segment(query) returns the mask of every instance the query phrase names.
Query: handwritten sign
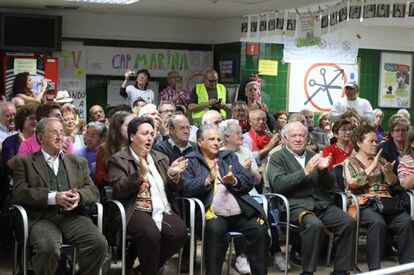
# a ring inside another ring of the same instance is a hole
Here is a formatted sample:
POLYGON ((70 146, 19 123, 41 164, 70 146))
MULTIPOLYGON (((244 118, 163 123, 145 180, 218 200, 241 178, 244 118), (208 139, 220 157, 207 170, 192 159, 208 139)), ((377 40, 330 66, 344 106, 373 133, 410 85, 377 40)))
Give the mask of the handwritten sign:
POLYGON ((26 59, 20 58, 15 58, 14 60, 14 64, 13 71, 14 69, 14 74, 22 73, 23 72, 27 72, 31 75, 36 75, 37 64, 37 60, 33 58, 24 58, 26 59))
POLYGON ((277 76, 278 72, 278 61, 268 60, 259 60, 259 66, 258 71, 259 69, 259 75, 266 75, 273 76, 277 76))

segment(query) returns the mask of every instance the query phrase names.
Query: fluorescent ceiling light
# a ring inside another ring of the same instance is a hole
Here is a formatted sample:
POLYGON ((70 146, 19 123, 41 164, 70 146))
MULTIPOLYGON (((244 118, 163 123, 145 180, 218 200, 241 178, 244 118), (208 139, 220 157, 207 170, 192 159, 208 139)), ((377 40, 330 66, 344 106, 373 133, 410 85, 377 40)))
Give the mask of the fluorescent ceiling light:
POLYGON ((125 5, 137 2, 140 0, 63 0, 66 1, 83 3, 87 3, 104 4, 112 4, 125 5))

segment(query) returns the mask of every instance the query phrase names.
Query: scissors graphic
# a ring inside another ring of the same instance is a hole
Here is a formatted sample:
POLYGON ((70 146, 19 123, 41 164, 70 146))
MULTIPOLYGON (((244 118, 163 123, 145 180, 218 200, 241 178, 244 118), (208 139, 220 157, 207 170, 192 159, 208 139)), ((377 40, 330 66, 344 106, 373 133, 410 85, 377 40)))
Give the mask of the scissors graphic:
POLYGON ((343 79, 344 70, 335 70, 335 72, 338 72, 329 83, 327 83, 326 74, 326 69, 321 67, 320 72, 320 73, 323 79, 324 84, 317 83, 314 79, 310 79, 308 83, 310 87, 318 86, 319 87, 304 103, 304 105, 308 104, 312 99, 314 97, 321 91, 325 91, 328 97, 328 99, 331 105, 333 105, 333 100, 329 89, 339 89, 343 90, 341 86, 333 85, 332 84, 341 74, 343 79))

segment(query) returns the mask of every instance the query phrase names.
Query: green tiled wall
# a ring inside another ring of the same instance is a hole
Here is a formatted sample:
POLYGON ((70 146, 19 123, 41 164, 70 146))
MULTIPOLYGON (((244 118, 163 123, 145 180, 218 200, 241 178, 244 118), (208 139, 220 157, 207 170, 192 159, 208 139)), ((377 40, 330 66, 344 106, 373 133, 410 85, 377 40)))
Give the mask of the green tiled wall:
POLYGON ((246 55, 246 43, 242 43, 241 56, 241 66, 240 68, 241 84, 242 91, 244 91, 244 87, 248 79, 253 75, 258 73, 258 59, 274 60, 278 61, 278 76, 261 76, 262 80, 262 99, 268 106, 271 112, 274 113, 277 111, 287 109, 287 90, 288 68, 287 64, 282 64, 283 50, 283 45, 279 44, 267 44, 261 43, 259 46, 259 55, 246 55))
MULTIPOLYGON (((241 48, 240 78, 243 90, 246 82, 252 75, 258 73, 258 60, 263 59, 279 61, 278 76, 261 76, 262 80, 262 99, 268 106, 272 113, 283 110, 287 110, 288 106, 287 94, 288 74, 288 68, 287 64, 282 64, 283 45, 279 44, 267 44, 261 43, 259 46, 259 55, 246 55, 246 43, 242 43, 241 48)), ((358 59, 360 66, 359 74, 360 92, 360 96, 370 101, 373 108, 377 108, 378 100, 379 74, 381 50, 360 49, 358 55, 358 59)), ((387 119, 399 109, 383 108, 385 116, 383 124, 383 128, 387 128, 387 119)), ((414 107, 414 98, 412 95, 411 102, 414 107)))

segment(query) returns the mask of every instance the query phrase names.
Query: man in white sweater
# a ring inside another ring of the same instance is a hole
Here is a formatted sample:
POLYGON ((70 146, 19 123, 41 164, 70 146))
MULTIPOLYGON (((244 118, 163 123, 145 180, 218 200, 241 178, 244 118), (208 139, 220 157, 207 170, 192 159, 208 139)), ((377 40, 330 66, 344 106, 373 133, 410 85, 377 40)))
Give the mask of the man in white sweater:
POLYGON ((337 101, 332 107, 330 114, 330 118, 331 122, 336 122, 342 114, 350 110, 354 109, 358 114, 362 116, 366 116, 371 122, 374 117, 373 109, 369 101, 363 98, 357 96, 359 90, 358 85, 355 81, 351 80, 345 84, 345 94, 346 96, 337 101))

